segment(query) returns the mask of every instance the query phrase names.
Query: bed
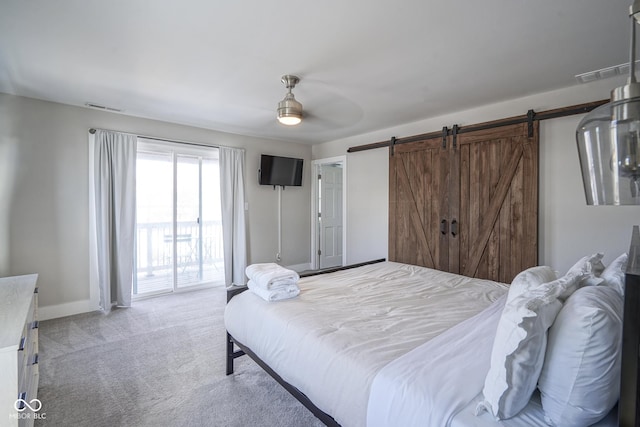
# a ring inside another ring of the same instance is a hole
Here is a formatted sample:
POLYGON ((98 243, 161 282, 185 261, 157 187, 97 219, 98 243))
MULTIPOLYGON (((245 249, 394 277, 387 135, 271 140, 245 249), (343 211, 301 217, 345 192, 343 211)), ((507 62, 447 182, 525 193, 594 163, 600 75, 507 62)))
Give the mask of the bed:
MULTIPOLYGON (((498 422, 490 412, 478 411, 492 358, 492 347, 509 293, 509 285, 492 281, 476 279, 412 265, 378 260, 374 262, 300 278, 300 296, 285 301, 267 302, 241 287, 229 290, 225 318, 227 333, 227 374, 233 374, 233 360, 245 354, 249 355, 328 426, 360 426, 419 425, 462 427, 519 426, 546 426, 540 393, 536 390, 522 411, 506 420, 498 422)), ((618 426, 618 410, 615 406, 596 426, 618 426)), ((621 400, 620 411, 631 411, 621 400)), ((635 389, 628 394, 635 400, 635 389)))

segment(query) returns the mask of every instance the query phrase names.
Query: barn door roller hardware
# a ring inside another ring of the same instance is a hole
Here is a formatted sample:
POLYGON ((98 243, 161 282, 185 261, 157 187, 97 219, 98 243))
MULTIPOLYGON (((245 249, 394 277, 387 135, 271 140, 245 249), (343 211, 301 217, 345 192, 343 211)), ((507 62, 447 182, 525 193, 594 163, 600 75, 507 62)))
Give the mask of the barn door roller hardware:
POLYGON ((529 109, 527 113, 528 134, 528 137, 531 138, 534 136, 534 128, 533 123, 536 114, 533 109, 529 109))
POLYGON ((455 150, 457 147, 457 137, 459 129, 458 125, 456 124, 455 123, 452 129, 452 137, 453 149, 455 150))
POLYGON ((389 144, 390 154, 392 157, 394 154, 394 146, 396 143, 396 138, 393 136, 392 136, 388 144, 389 144))

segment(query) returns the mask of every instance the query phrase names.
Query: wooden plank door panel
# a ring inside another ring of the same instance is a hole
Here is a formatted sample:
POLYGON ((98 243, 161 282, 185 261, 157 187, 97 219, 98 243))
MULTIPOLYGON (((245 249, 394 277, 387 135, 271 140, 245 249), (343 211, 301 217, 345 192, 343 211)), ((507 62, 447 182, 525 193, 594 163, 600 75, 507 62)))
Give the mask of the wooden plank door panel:
POLYGON ((451 256, 459 257, 460 273, 468 276, 510 282, 517 273, 526 268, 537 264, 537 206, 538 202, 537 145, 537 125, 533 137, 528 139, 526 123, 459 135, 457 152, 455 156, 460 167, 458 208, 460 217, 458 242, 459 252, 451 256))
POLYGON ((446 151, 442 148, 440 139, 435 138, 396 146, 390 160, 389 248, 389 260, 446 270, 449 262, 449 253, 447 247, 447 235, 440 232, 440 222, 446 218, 446 211, 448 204, 448 193, 449 159, 446 151))

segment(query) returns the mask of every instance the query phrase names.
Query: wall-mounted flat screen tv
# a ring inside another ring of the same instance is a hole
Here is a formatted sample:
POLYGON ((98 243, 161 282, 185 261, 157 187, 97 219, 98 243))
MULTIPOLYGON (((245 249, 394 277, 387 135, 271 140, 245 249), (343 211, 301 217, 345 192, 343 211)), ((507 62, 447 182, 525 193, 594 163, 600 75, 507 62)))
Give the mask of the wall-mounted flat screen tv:
POLYGON ((302 181, 303 159, 275 156, 262 154, 261 157, 259 174, 259 185, 285 186, 302 186, 302 181))

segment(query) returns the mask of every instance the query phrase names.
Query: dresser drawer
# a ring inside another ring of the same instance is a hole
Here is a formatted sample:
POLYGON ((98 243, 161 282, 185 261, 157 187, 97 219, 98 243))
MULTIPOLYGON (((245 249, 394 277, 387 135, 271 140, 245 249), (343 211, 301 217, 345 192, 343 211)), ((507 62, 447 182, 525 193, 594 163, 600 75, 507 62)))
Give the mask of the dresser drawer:
MULTIPOLYGON (((37 396, 39 375, 38 362, 38 328, 37 311, 38 297, 35 285, 37 279, 37 275, 0 278, 0 371, 3 379, 0 383, 0 414, 9 414, 8 419, 3 417, 0 426, 32 426, 36 415, 27 406, 24 411, 16 411, 16 405, 20 408, 19 398, 30 404, 37 396)), ((39 403, 34 401, 33 406, 38 407, 39 403)))
POLYGON ((18 391, 21 393, 28 389, 32 380, 31 375, 32 366, 37 363, 38 341, 38 322, 35 318, 35 307, 36 301, 34 293, 29 309, 26 322, 23 329, 22 335, 18 349, 18 391))

